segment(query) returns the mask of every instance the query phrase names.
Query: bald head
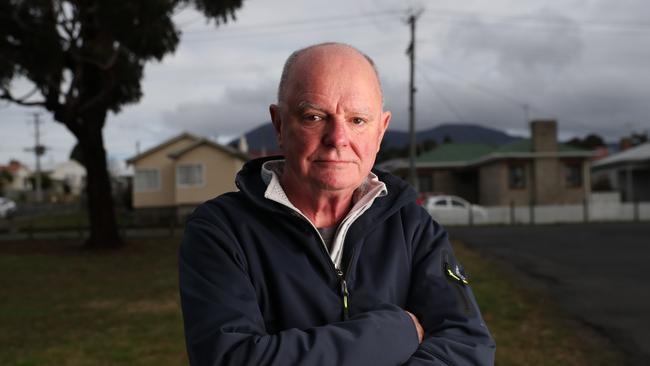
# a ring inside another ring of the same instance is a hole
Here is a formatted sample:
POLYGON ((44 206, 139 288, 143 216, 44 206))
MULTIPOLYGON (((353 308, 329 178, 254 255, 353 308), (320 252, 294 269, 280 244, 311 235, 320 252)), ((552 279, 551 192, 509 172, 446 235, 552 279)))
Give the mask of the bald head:
POLYGON ((372 69, 374 73, 378 89, 383 101, 383 94, 378 71, 373 60, 367 55, 352 46, 346 44, 333 42, 327 42, 306 47, 292 53, 287 59, 284 65, 279 85, 277 98, 279 104, 283 102, 286 96, 287 89, 291 83, 296 71, 303 68, 295 67, 303 62, 309 63, 335 53, 340 56, 352 58, 363 58, 372 69))

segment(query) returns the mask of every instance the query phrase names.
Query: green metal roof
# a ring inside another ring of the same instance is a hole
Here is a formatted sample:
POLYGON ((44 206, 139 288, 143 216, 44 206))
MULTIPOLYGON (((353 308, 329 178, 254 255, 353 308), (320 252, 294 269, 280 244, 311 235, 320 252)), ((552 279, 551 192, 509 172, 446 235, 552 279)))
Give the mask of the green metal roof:
MULTIPOLYGON (((531 139, 520 139, 508 144, 498 147, 491 152, 503 154, 512 153, 521 153, 532 152, 532 144, 531 139)), ((558 143, 558 152, 584 152, 589 151, 583 149, 566 144, 558 143)))
MULTIPOLYGON (((424 153, 416 158, 416 163, 443 164, 448 164, 469 163, 474 162, 490 154, 494 154, 500 157, 506 157, 511 154, 532 153, 532 144, 530 139, 521 139, 508 144, 500 146, 493 146, 485 144, 471 143, 447 143, 439 145, 433 150, 424 153)), ((566 144, 558 143, 558 152, 563 153, 588 153, 589 151, 566 144)))
POLYGON ((495 147, 486 144, 466 143, 446 143, 437 146, 435 149, 424 153, 417 157, 416 162, 437 163, 441 163, 462 162, 475 160, 495 150, 495 147))

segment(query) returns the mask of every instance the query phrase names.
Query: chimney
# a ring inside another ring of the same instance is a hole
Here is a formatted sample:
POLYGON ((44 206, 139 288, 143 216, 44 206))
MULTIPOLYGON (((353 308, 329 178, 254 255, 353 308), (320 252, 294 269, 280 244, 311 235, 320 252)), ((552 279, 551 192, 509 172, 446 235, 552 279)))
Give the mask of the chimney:
POLYGON ((532 139, 532 152, 557 152, 557 122, 554 120, 533 120, 530 124, 532 139))
POLYGON ((238 141, 238 149, 241 151, 245 153, 248 153, 249 148, 248 145, 245 135, 242 135, 238 141))

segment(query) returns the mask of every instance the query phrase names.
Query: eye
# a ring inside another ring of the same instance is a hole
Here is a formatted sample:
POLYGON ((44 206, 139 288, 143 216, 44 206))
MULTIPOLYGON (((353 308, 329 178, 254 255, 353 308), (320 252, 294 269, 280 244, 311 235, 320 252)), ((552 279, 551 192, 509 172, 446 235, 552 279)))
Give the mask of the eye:
POLYGON ((356 117, 352 119, 352 123, 356 126, 362 126, 367 123, 365 119, 358 117, 356 117))
POLYGON ((313 114, 307 114, 302 117, 303 121, 308 122, 318 122, 324 119, 323 118, 323 117, 319 115, 313 114))

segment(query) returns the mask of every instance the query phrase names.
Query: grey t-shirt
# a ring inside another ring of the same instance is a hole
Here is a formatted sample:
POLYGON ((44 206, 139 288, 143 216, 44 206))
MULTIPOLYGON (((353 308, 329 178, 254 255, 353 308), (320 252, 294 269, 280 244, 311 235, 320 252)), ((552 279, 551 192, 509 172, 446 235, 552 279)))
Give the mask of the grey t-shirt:
POLYGON ((337 226, 331 226, 333 227, 319 228, 318 229, 329 253, 330 251, 331 253, 332 245, 337 229, 337 226))

